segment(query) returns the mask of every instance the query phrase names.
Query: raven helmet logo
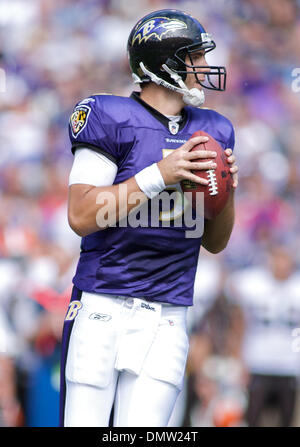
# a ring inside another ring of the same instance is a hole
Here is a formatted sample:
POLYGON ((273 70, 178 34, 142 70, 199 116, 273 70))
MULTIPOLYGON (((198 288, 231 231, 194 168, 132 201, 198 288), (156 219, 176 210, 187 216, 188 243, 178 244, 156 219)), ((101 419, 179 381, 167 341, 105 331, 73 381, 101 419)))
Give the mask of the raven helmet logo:
POLYGON ((88 119, 91 109, 90 107, 84 104, 80 104, 82 105, 77 106, 71 116, 70 121, 72 134, 74 138, 77 138, 78 134, 84 129, 87 123, 88 119))
POLYGON ((188 28, 187 27, 186 23, 176 19, 172 19, 165 17, 157 17, 137 25, 137 29, 132 39, 132 44, 133 46, 137 40, 140 45, 143 41, 145 42, 151 37, 153 36, 159 40, 161 40, 162 36, 169 32, 176 30, 184 29, 188 28))

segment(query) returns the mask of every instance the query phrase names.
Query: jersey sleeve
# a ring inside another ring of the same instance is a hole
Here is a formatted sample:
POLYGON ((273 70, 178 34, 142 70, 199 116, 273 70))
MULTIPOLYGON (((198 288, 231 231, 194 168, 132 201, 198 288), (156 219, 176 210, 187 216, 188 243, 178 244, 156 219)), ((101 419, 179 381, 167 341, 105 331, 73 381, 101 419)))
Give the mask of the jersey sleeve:
POLYGON ((69 186, 76 184, 85 184, 92 185, 97 187, 102 186, 108 186, 113 184, 117 173, 117 166, 105 156, 101 154, 86 148, 80 148, 76 150, 72 167, 69 178, 69 186))
POLYGON ((112 117, 109 117, 102 109, 100 99, 91 97, 79 102, 75 107, 69 121, 69 135, 72 147, 71 148, 73 155, 78 148, 88 148, 96 152, 105 156, 117 165, 118 158, 118 145, 116 137, 116 127, 112 117))

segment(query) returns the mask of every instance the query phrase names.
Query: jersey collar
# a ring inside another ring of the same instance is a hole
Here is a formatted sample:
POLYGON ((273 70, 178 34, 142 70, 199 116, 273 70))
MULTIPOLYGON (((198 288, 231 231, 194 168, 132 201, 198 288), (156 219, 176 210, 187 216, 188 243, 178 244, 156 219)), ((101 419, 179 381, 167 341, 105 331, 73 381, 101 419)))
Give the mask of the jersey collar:
MULTIPOLYGON (((129 96, 145 108, 158 120, 169 130, 169 124, 171 120, 170 120, 164 115, 157 110, 152 107, 140 98, 140 93, 138 92, 132 92, 131 96, 129 96)), ((184 107, 182 110, 182 117, 180 121, 178 123, 179 127, 178 132, 182 130, 184 127, 187 121, 187 113, 184 107)))

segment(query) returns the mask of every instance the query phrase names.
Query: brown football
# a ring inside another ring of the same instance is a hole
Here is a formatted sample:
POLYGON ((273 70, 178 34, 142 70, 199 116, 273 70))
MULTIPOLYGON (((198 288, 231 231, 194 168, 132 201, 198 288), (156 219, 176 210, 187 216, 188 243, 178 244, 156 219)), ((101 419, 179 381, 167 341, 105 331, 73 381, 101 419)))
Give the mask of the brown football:
MULTIPOLYGON (((232 176, 230 172, 230 164, 228 164, 224 150, 216 140, 210 135, 203 131, 198 131, 193 134, 191 138, 198 136, 206 136, 210 139, 205 143, 201 143, 193 148, 192 150, 202 150, 213 151, 217 153, 217 157, 214 159, 217 165, 217 169, 203 171, 197 170, 193 171, 194 174, 209 181, 208 185, 197 184, 189 180, 182 180, 181 185, 183 192, 192 192, 192 205, 195 209, 197 200, 202 200, 203 196, 202 194, 196 194, 199 192, 204 192, 204 215, 206 219, 213 219, 221 212, 227 203, 232 186, 232 176)), ((207 161, 213 159, 198 159, 199 162, 207 161)))

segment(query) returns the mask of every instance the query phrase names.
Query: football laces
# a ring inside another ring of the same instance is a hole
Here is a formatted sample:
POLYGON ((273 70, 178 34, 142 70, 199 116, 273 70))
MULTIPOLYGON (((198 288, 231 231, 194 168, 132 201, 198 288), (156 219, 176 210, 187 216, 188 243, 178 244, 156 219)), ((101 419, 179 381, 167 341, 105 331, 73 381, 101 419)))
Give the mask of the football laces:
POLYGON ((216 174, 214 170, 209 170, 205 172, 207 172, 207 176, 209 183, 208 185, 209 195, 213 196, 218 194, 218 186, 217 181, 216 174))

